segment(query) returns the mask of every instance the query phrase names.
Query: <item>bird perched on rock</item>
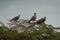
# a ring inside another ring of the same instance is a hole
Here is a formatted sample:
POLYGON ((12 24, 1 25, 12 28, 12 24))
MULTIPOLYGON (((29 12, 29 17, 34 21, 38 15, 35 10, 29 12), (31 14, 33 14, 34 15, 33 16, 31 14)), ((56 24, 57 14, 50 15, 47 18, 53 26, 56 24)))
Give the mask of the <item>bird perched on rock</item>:
POLYGON ((19 15, 15 17, 10 20, 11 21, 17 21, 19 19, 20 15, 19 15))
POLYGON ((30 22, 31 21, 35 21, 36 19, 36 13, 34 13, 34 14, 28 22, 29 24, 30 22))
POLYGON ((46 21, 46 17, 42 18, 35 22, 38 24, 44 23, 46 21))

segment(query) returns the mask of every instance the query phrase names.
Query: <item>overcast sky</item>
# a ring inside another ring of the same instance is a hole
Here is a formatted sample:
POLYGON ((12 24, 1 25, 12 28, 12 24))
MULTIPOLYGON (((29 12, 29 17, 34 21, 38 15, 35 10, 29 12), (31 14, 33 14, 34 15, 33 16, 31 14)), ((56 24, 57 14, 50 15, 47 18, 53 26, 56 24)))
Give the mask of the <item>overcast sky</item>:
POLYGON ((48 24, 52 24, 54 26, 60 26, 60 0, 0 0, 0 21, 7 22, 7 21, 3 16, 7 17, 8 19, 12 19, 11 18, 20 14, 22 19, 30 19, 31 17, 34 13, 35 11, 37 14, 37 19, 41 19, 39 18, 46 16, 47 18, 46 23, 48 24))

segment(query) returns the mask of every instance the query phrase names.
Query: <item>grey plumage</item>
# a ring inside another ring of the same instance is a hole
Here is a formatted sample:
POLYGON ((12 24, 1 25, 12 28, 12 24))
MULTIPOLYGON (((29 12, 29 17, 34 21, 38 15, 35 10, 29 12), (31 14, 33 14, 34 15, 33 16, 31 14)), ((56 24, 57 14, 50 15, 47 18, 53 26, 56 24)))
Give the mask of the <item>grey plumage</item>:
POLYGON ((19 15, 15 17, 10 20, 11 21, 17 21, 19 19, 20 15, 19 15))
POLYGON ((34 13, 34 14, 28 22, 30 23, 30 21, 35 21, 36 19, 36 13, 34 13))

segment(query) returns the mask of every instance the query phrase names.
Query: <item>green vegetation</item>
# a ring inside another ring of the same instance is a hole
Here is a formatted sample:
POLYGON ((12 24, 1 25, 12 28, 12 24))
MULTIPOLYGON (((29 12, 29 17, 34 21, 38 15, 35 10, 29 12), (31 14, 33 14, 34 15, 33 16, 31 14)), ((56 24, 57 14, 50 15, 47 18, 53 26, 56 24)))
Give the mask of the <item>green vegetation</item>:
POLYGON ((19 22, 16 23, 15 21, 15 23, 11 22, 12 23, 14 24, 9 26, 9 27, 5 25, 1 22, 0 23, 1 24, 2 24, 0 27, 0 39, 7 40, 60 40, 60 32, 58 32, 54 31, 54 27, 53 29, 52 25, 49 25, 45 24, 47 25, 39 24, 41 25, 33 24, 28 24, 30 26, 26 27, 24 26, 27 25, 27 21, 28 20, 24 20, 24 22, 23 22, 19 24, 18 25, 19 22), (18 28, 22 28, 23 29, 18 29, 18 28), (26 25, 21 25, 24 24, 26 25), (13 25, 14 25, 14 26, 13 27, 13 25), (37 26, 36 27, 36 25, 37 25, 37 26), (11 27, 10 28, 10 26, 11 26, 11 27))

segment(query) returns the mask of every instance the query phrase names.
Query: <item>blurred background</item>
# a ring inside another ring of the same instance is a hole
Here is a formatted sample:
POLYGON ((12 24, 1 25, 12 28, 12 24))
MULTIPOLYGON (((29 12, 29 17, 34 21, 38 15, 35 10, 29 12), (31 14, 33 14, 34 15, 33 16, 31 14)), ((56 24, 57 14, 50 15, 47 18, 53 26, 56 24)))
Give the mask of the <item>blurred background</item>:
POLYGON ((4 22, 5 24, 7 21, 7 19, 10 20, 11 18, 20 14, 22 16, 19 18, 24 19, 30 19, 31 17, 34 13, 35 11, 37 14, 37 19, 41 19, 39 18, 46 16, 47 18, 46 23, 48 24, 52 24, 54 26, 60 26, 60 0, 0 0, 0 21, 4 22), (6 18, 6 17, 7 17, 7 18, 6 18))

